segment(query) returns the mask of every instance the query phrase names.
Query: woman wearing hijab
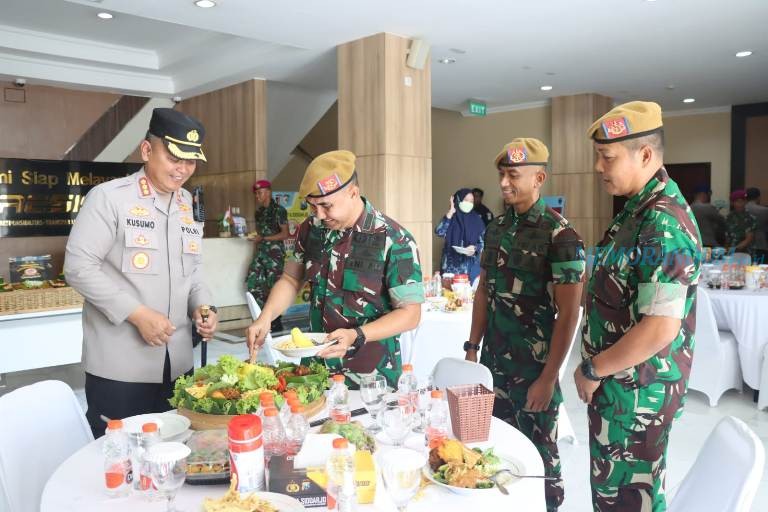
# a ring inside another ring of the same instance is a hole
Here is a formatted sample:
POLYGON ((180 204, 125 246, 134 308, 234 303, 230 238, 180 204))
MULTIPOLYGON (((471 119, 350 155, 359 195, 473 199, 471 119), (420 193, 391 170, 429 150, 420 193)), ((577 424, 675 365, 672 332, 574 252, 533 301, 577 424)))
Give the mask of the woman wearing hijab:
POLYGON ((445 239, 441 264, 441 273, 468 274, 471 283, 480 274, 480 254, 483 248, 483 238, 485 225, 480 215, 474 211, 474 199, 471 189, 462 188, 451 197, 449 209, 435 230, 435 234, 445 239), (453 247, 465 248, 461 253, 453 247))

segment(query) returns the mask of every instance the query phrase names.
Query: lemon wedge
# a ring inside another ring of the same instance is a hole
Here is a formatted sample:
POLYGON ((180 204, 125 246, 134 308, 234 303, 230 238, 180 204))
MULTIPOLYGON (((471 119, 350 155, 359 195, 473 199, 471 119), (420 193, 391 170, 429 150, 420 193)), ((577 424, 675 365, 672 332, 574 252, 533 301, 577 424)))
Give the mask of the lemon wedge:
POLYGON ((291 331, 291 335, 294 345, 298 348, 310 348, 314 346, 310 338, 300 331, 300 329, 294 327, 291 331))

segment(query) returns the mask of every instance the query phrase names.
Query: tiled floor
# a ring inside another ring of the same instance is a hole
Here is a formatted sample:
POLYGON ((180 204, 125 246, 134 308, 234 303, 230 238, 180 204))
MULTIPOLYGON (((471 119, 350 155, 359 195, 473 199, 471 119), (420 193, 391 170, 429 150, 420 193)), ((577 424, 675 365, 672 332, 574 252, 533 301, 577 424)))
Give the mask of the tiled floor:
MULTIPOLYGON (((755 431, 768 449, 768 411, 759 412, 751 399, 751 395, 731 391, 725 394, 716 408, 710 408, 704 396, 696 392, 691 392, 684 414, 676 423, 672 430, 668 461, 668 493, 672 494, 694 461, 698 452, 707 436, 721 418, 727 414, 742 419, 755 431)), ((588 469, 587 428, 585 407, 578 399, 575 388, 570 378, 566 378, 563 384, 566 406, 577 437, 577 443, 560 442, 560 449, 567 495, 561 512, 586 512, 591 511, 588 469)), ((80 364, 8 374, 6 388, 0 388, 0 394, 40 380, 55 379, 67 382, 75 391, 85 408, 84 388, 84 378, 80 364)), ((213 341, 209 346, 208 361, 215 361, 221 354, 230 353, 244 357, 248 356, 244 344, 230 344, 213 341)), ((764 475, 753 506, 754 511, 768 511, 768 475, 764 475)), ((574 352, 568 364, 567 376, 572 375, 577 363, 578 354, 574 352)), ((199 348, 195 360, 200 362, 199 348)))

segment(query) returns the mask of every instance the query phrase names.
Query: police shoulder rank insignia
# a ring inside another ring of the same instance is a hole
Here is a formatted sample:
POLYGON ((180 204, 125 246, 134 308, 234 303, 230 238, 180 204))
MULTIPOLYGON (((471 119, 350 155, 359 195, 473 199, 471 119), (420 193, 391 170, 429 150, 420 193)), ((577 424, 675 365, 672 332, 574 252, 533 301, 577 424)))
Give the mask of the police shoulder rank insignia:
POLYGON ((608 118, 601 123, 606 139, 613 139, 625 136, 630 134, 630 130, 628 122, 625 117, 620 117, 616 118, 608 118))
POLYGON ((199 140, 199 134, 197 130, 190 130, 186 135, 187 141, 195 143, 199 140))
POLYGON ((341 187, 342 183, 338 175, 334 174, 329 176, 322 180, 318 181, 317 185, 321 193, 325 195, 341 187))
POLYGON ((133 266, 137 269, 142 270, 147 268, 150 262, 149 256, 144 252, 138 252, 133 255, 131 262, 133 266))
POLYGON ((520 163, 526 161, 527 156, 526 151, 524 147, 514 147, 507 150, 509 161, 515 163, 520 163))
POLYGON ((148 216, 150 212, 145 208, 141 206, 135 205, 137 206, 132 207, 129 211, 130 214, 137 217, 144 217, 148 216))
POLYGON ((148 197, 152 195, 152 191, 148 179, 144 176, 138 179, 139 192, 142 197, 148 197))

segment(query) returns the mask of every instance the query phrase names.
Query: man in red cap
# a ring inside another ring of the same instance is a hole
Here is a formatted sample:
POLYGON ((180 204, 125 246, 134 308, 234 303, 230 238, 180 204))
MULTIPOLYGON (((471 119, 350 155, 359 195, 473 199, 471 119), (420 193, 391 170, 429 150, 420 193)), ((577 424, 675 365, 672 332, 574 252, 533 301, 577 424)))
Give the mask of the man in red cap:
MULTIPOLYGON (((282 274, 284 266, 285 252, 283 241, 289 237, 288 228, 287 211, 272 198, 271 183, 267 180, 257 180, 252 187, 256 202, 255 223, 255 231, 249 234, 248 239, 255 243, 255 251, 246 279, 247 290, 254 296, 259 306, 263 308, 271 289, 282 274)), ((272 332, 282 331, 282 323, 279 316, 272 323, 272 332)))
POLYGON ((728 249, 737 252, 750 253, 753 244, 755 232, 757 228, 757 222, 755 217, 746 211, 747 196, 746 191, 741 188, 732 192, 730 196, 731 204, 731 210, 726 219, 726 245, 728 249))

